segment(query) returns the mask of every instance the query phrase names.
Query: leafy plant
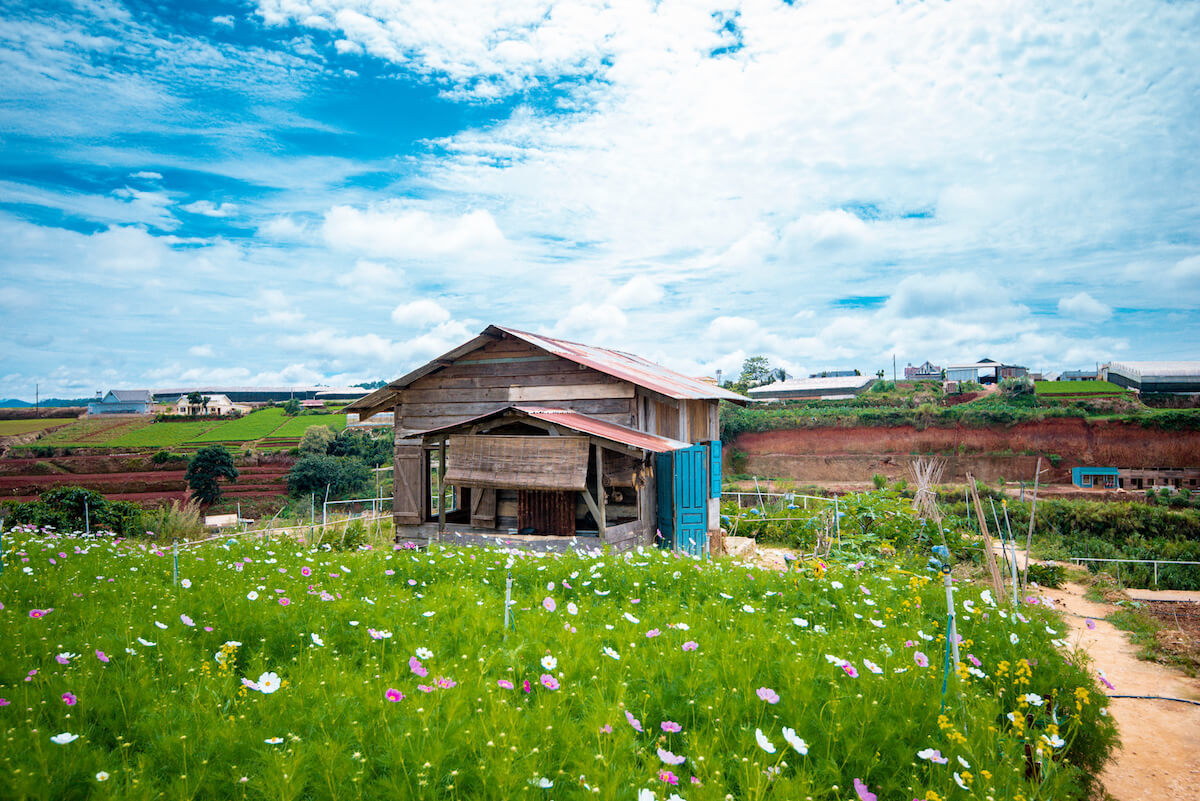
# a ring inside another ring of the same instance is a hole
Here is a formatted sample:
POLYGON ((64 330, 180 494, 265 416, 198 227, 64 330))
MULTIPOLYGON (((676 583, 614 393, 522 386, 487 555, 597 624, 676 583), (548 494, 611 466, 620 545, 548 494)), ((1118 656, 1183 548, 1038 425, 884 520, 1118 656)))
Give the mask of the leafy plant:
POLYGON ((185 478, 194 495, 201 503, 210 504, 220 501, 221 493, 219 479, 224 478, 235 483, 239 475, 232 456, 223 445, 214 445, 199 449, 189 462, 185 478))

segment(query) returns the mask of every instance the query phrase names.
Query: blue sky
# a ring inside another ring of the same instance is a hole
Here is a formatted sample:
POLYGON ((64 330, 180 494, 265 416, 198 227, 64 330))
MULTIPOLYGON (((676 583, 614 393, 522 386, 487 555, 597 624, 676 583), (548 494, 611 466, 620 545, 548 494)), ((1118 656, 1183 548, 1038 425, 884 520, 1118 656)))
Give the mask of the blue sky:
POLYGON ((79 2, 6 3, 0 34, 0 396, 87 395, 98 389, 189 384, 345 383, 397 376, 495 323, 637 352, 689 373, 735 372, 744 357, 761 353, 796 373, 841 368, 996 358, 1050 371, 1114 359, 1200 359, 1200 4, 1155 2, 964 3, 627 0, 562 3, 549 0, 261 0, 252 3, 79 2))

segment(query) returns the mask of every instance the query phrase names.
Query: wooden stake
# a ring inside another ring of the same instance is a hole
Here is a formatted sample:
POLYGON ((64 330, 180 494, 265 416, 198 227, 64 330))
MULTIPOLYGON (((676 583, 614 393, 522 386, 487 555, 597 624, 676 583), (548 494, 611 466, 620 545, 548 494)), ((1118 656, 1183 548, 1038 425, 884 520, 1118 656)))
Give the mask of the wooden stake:
POLYGON ((1002 577, 999 570, 993 550, 992 539, 987 529, 986 517, 975 485, 975 481, 972 475, 968 472, 967 477, 969 491, 973 500, 983 542, 985 559, 997 598, 997 603, 1003 603, 1007 595, 1002 577))
POLYGON ((602 447, 598 444, 595 445, 595 461, 597 493, 596 501, 598 508, 599 516, 597 521, 601 540, 603 542, 606 529, 606 518, 605 495, 603 484, 603 464, 602 447))
POLYGON ((1024 589, 1027 585, 1028 580, 1029 554, 1031 546, 1032 535, 1034 530, 1038 492, 1041 469, 1041 458, 1039 455, 1035 469, 1035 480, 1032 498, 1024 564, 1022 580, 1022 588, 1024 589))
POLYGON ((446 444, 447 440, 444 436, 439 442, 438 492, 438 536, 439 542, 445 530, 445 511, 444 482, 446 471, 446 444))

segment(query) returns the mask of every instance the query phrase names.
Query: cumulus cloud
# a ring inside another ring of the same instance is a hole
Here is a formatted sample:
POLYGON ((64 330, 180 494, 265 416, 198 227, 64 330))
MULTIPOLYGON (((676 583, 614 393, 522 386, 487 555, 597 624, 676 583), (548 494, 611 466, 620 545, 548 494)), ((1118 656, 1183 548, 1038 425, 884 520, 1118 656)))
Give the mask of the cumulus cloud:
POLYGON ((1112 316, 1112 308, 1096 299, 1084 290, 1071 296, 1059 299, 1057 306, 1059 313, 1067 317, 1087 322, 1101 322, 1108 319, 1112 316))
POLYGON ((211 217, 221 218, 230 216, 237 212, 238 208, 237 204, 226 202, 215 204, 210 201, 204 200, 199 200, 181 207, 182 209, 191 213, 211 217))
POLYGON ((281 327, 295 327, 304 321, 304 314, 295 308, 291 299, 287 297, 283 291, 276 289, 265 289, 260 291, 256 307, 263 311, 252 318, 257 324, 281 327))
POLYGON ((229 15, 223 15, 219 16, 212 17, 212 22, 218 26, 227 27, 234 27, 235 21, 233 17, 229 15))
POLYGON ((129 174, 131 178, 150 180, 155 181, 160 181, 164 178, 161 173, 150 171, 140 171, 129 174))
POLYGON ((399 208, 391 203, 361 210, 350 206, 335 206, 325 214, 322 230, 326 243, 332 248, 365 254, 370 256, 400 259, 442 257, 483 253, 504 245, 505 239, 492 216, 485 210, 470 211, 457 216, 440 216, 421 209, 399 208))
POLYGON ((211 345, 205 344, 191 346, 188 350, 189 355, 201 358, 211 358, 215 356, 215 352, 211 345))
POLYGON ((352 271, 340 273, 335 280, 338 285, 366 291, 378 291, 391 289, 402 284, 404 280, 402 271, 384 264, 361 259, 356 261, 352 271))
POLYGON ((398 305, 391 313, 391 320, 397 324, 415 327, 422 327, 444 323, 451 319, 450 313, 436 301, 431 299, 421 299, 398 305))

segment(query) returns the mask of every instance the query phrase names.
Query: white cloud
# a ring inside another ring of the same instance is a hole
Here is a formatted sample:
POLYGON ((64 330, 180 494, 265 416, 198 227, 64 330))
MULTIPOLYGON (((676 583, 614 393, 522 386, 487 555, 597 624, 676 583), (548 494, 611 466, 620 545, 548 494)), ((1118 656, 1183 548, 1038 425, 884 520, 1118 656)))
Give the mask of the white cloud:
POLYGON ((338 274, 335 280, 338 285, 364 291, 376 291, 387 290, 403 284, 403 271, 393 268, 381 263, 360 259, 355 262, 355 266, 351 271, 338 274))
POLYGON ((141 271, 152 272, 161 269, 171 257, 171 249, 163 238, 151 235, 144 228, 128 226, 116 226, 91 236, 88 248, 88 266, 101 271, 141 271))
POLYGON ((189 347, 188 352, 191 356, 202 358, 210 358, 215 357, 215 352, 211 345, 205 344, 189 347))
POLYGON ((135 178, 156 181, 161 181, 163 177, 161 173, 150 171, 140 171, 129 174, 131 178, 135 178))
POLYGON ((229 15, 223 15, 219 16, 212 17, 212 22, 217 25, 225 27, 234 27, 235 21, 233 17, 229 15))
POLYGON ((304 314, 295 308, 291 300, 281 290, 273 289, 265 289, 260 292, 255 306, 263 311, 253 317, 254 322, 263 325, 282 327, 295 327, 304 321, 304 314))
POLYGON ((414 327, 425 327, 448 322, 451 318, 450 313, 437 302, 431 299, 420 299, 397 306, 391 313, 391 320, 397 324, 414 327))
POLYGON ((476 255, 491 253, 505 244, 505 239, 492 216, 485 210, 470 211, 458 216, 438 216, 424 210, 398 207, 395 203, 361 210, 350 206, 335 206, 326 213, 322 229, 326 243, 332 248, 362 253, 369 256, 400 259, 476 255))
POLYGON ((1112 308, 1097 300, 1084 290, 1072 296, 1060 299, 1057 305, 1058 311, 1063 316, 1092 323, 1099 322, 1109 319, 1112 315, 1112 308))
POLYGON ((630 279, 622 286, 610 295, 609 299, 612 304, 620 308, 641 307, 649 306, 657 303, 664 298, 665 292, 659 283, 654 279, 646 275, 637 275, 630 279))
POLYGON ((284 241, 300 241, 307 240, 311 235, 310 230, 290 216, 282 215, 270 219, 258 227, 258 233, 268 239, 284 241))
POLYGON ((237 204, 226 202, 214 204, 210 201, 204 200, 200 200, 180 207, 184 210, 196 214, 212 217, 222 218, 230 216, 237 212, 238 208, 237 204))

